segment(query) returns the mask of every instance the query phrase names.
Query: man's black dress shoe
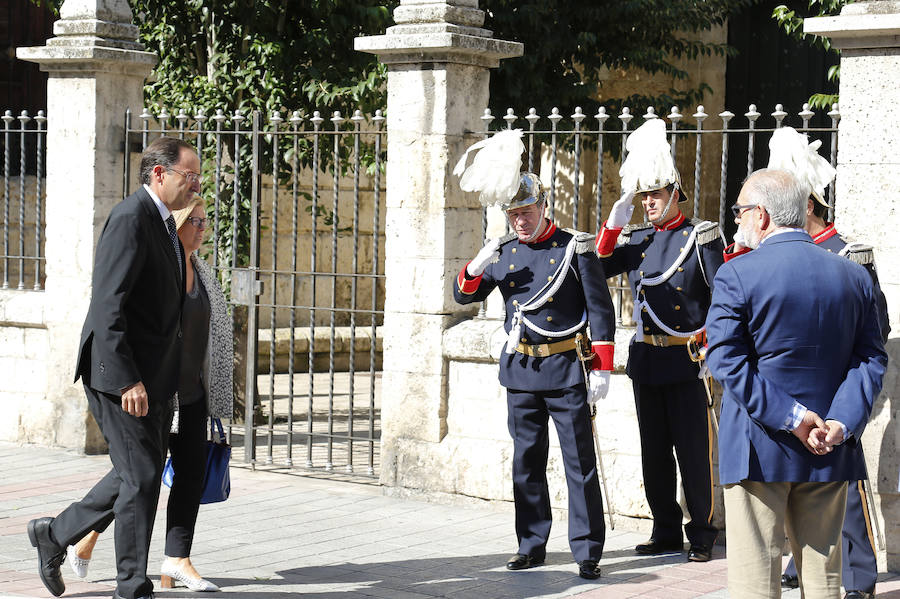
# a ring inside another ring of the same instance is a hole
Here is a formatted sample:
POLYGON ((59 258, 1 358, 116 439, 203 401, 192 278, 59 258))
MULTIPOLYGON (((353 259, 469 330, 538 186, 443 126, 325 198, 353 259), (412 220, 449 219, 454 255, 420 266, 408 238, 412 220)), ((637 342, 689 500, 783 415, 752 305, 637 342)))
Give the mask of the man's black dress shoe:
POLYGON ((787 574, 783 574, 781 578, 781 586, 784 588, 795 589, 799 587, 799 580, 797 576, 792 576, 787 574))
POLYGON ((693 562, 708 562, 711 558, 711 550, 712 549, 697 545, 691 545, 688 553, 687 560, 693 562))
MULTIPOLYGON (((154 592, 153 594, 152 592, 147 595, 137 598, 138 599, 154 599, 155 597, 154 592)), ((125 598, 118 594, 117 589, 113 594, 112 599, 123 599, 125 598)))
POLYGON ((844 599, 874 599, 874 592, 869 592, 857 590, 848 590, 844 596, 844 599))
POLYGON ((585 560, 579 563, 579 576, 582 578, 592 580, 600 578, 601 572, 598 562, 594 560, 585 560))
POLYGON ((639 544, 635 547, 635 552, 642 555, 654 555, 671 552, 682 552, 684 543, 681 540, 664 542, 652 538, 646 542, 639 544))
POLYGON ((544 558, 537 558, 535 557, 517 553, 507 562, 506 567, 509 570, 520 570, 527 569, 543 565, 544 563, 544 558))
POLYGON ((65 590, 65 585, 60 572, 60 567, 66 556, 65 547, 59 547, 50 537, 50 523, 54 520, 50 516, 31 520, 27 526, 28 537, 32 545, 37 548, 39 560, 39 575, 44 585, 50 593, 57 597, 62 595, 65 590))

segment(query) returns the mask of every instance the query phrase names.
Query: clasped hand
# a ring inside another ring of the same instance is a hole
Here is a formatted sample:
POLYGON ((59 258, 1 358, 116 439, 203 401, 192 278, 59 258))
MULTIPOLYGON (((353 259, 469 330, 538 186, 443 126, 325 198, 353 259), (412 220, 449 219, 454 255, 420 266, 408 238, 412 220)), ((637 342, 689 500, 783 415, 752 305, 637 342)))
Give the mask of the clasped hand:
POLYGON ((844 442, 843 430, 839 422, 832 420, 824 421, 820 416, 811 410, 808 410, 800 424, 792 432, 813 455, 825 455, 833 450, 834 446, 844 442))

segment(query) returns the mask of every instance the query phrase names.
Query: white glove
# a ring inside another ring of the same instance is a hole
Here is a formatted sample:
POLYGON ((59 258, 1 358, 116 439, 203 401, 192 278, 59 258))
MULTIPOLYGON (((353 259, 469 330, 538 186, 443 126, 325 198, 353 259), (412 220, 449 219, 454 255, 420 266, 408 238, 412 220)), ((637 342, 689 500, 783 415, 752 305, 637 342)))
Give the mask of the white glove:
POLYGON ((747 247, 747 246, 740 228, 738 228, 734 235, 733 239, 735 246, 747 247))
POLYGON ((487 265, 499 257, 500 238, 488 240, 484 246, 467 266, 466 269, 467 274, 472 277, 478 277, 483 273, 487 265))
POLYGON ((632 201, 634 194, 631 190, 623 193, 618 201, 613 204, 606 224, 607 228, 614 229, 620 229, 630 222, 634 209, 634 205, 632 201))
POLYGON ((589 388, 588 401, 589 405, 593 405, 607 396, 609 390, 610 372, 602 370, 592 370, 589 374, 589 388))

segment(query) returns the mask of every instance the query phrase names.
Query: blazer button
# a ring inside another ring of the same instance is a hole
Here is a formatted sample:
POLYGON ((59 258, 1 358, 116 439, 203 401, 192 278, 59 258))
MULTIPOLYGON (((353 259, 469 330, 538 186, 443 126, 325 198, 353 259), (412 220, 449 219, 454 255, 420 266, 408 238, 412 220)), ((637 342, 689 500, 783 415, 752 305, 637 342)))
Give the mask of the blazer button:
POLYGON ((688 232, 686 230, 684 231, 683 232, 683 236, 688 236, 688 232))
POLYGON ((511 251, 512 253, 516 253, 517 251, 517 249, 516 248, 512 248, 511 251))
POLYGON ((516 306, 518 305, 518 301, 517 300, 513 300, 512 303, 512 305, 516 306))
POLYGON ((548 276, 547 279, 548 281, 552 281, 553 279, 553 277, 552 276, 548 276))
POLYGON ((683 267, 679 267, 677 268, 678 272, 682 272, 684 271, 683 267))
POLYGON ((553 321, 552 320, 552 316, 547 316, 546 319, 549 322, 553 321))
POLYGON ((554 298, 551 296, 547 298, 547 302, 553 302, 554 298))
POLYGON ((556 263, 556 260, 552 258, 549 261, 551 265, 556 263))
POLYGON ((676 305, 675 304, 674 309, 677 311, 681 309, 681 306, 680 305, 676 305))
POLYGON ((515 287, 515 283, 514 281, 510 281, 509 286, 510 288, 515 287))

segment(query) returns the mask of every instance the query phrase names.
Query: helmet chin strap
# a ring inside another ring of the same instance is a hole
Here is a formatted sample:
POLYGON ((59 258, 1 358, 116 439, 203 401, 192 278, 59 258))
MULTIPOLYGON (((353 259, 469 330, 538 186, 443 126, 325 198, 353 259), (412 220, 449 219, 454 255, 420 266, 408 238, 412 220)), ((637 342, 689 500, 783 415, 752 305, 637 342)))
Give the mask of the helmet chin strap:
POLYGON ((539 226, 535 228, 535 231, 525 240, 520 240, 521 243, 530 243, 541 236, 546 230, 549 225, 547 219, 544 214, 546 209, 546 205, 545 200, 540 200, 541 208, 541 222, 539 226))
POLYGON ((674 192, 678 191, 680 196, 680 189, 677 183, 675 182, 672 195, 670 193, 670 198, 661 214, 661 216, 655 220, 650 220, 649 222, 654 225, 660 224, 664 224, 664 219, 668 213, 676 196, 674 192))

